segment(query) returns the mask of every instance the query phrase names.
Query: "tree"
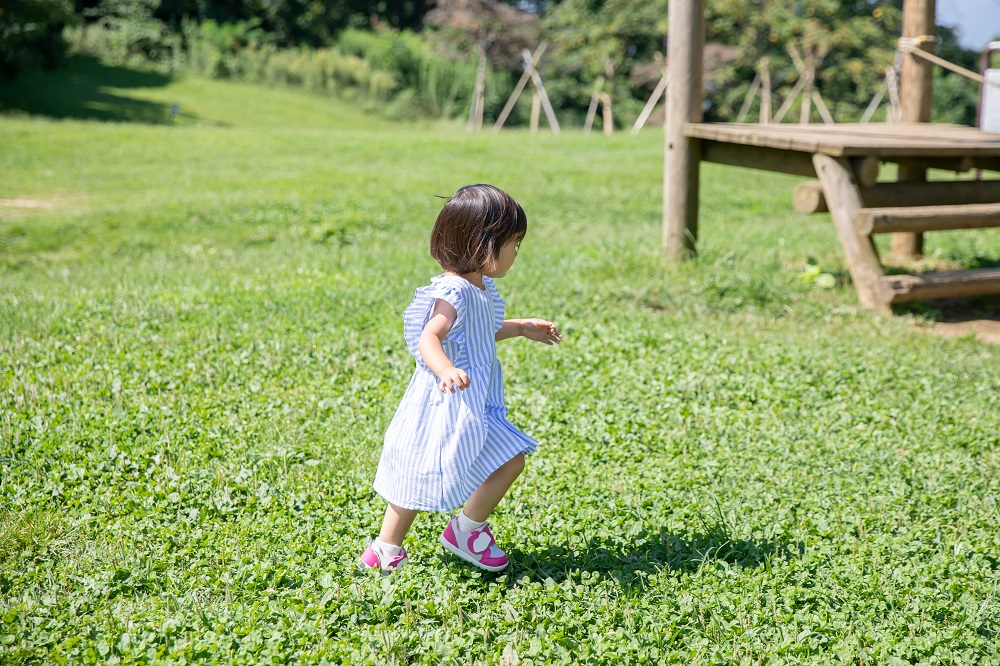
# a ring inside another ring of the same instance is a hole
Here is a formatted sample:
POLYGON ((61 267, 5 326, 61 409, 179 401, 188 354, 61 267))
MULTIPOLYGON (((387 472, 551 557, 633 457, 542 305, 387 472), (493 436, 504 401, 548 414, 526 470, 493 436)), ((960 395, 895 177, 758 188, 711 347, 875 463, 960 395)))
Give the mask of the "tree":
POLYGON ((56 66, 64 55, 66 48, 62 35, 64 27, 75 18, 71 0, 6 0, 0 7, 0 74, 11 78, 24 70, 35 68, 51 68, 56 66))
POLYGON ((543 33, 552 45, 545 66, 548 92, 554 104, 564 108, 586 109, 597 79, 605 76, 604 90, 609 92, 618 108, 623 104, 634 116, 648 93, 642 82, 632 78, 638 68, 653 61, 656 54, 664 50, 667 30, 667 0, 651 2, 640 0, 565 0, 549 7, 542 20, 543 33))
POLYGON ((816 87, 831 106, 837 121, 855 120, 883 80, 885 68, 893 65, 897 40, 901 29, 901 0, 795 0, 789 3, 762 0, 708 0, 707 37, 738 46, 740 58, 714 79, 716 93, 709 98, 712 105, 707 117, 732 118, 741 103, 760 60, 769 56, 772 81, 779 97, 788 94, 799 76, 788 50, 794 47, 806 59, 811 59, 816 66, 816 87))

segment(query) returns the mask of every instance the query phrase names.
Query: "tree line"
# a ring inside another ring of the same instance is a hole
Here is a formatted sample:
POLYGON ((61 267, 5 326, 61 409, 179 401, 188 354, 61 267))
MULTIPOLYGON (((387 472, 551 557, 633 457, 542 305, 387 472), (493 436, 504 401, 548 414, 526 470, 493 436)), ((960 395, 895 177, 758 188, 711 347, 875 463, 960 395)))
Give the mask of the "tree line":
MULTIPOLYGON (((6 0, 0 7, 0 74, 10 77, 35 68, 57 67, 71 48, 119 61, 142 62, 213 76, 267 80, 351 94, 403 114, 458 115, 468 109, 480 58, 488 64, 486 112, 495 116, 523 69, 522 50, 548 44, 540 69, 552 105, 571 122, 581 122, 599 88, 615 111, 613 123, 624 128, 636 117, 663 73, 667 30, 667 0, 523 0, 504 3, 487 0, 6 0)), ((706 52, 707 119, 735 120, 753 82, 766 67, 776 109, 810 70, 811 85, 838 121, 856 121, 885 82, 885 71, 897 62, 896 42, 901 30, 902 0, 707 0, 706 31, 711 50, 706 52)), ((978 92, 975 85, 951 73, 937 71, 934 120, 972 124, 978 92)), ((960 47, 951 29, 938 27, 938 55, 970 69, 978 67, 978 53, 960 47)), ((750 121, 760 113, 759 103, 746 111, 750 121)), ((512 122, 527 122, 523 109, 512 116, 512 122)))

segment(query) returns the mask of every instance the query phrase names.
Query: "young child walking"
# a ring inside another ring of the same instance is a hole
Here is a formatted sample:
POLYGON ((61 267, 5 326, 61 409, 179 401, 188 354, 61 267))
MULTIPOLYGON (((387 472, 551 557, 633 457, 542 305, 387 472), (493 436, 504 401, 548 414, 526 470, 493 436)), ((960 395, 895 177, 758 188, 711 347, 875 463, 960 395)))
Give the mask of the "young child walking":
POLYGON ((525 458, 538 444, 507 421, 501 368, 496 353, 496 341, 519 336, 550 345, 562 341, 555 324, 544 319, 504 319, 504 304, 493 281, 509 271, 528 228, 524 209, 505 192, 493 186, 480 184, 461 188, 444 204, 431 234, 430 253, 445 271, 418 290, 404 314, 404 338, 417 363, 414 374, 388 429, 373 487, 388 503, 378 538, 368 544, 360 559, 361 565, 387 574, 401 567, 408 558, 402 542, 419 511, 451 512, 464 504, 464 508, 450 519, 439 539, 443 547, 462 559, 486 571, 499 571, 508 565, 508 555, 498 547, 486 521, 524 468, 525 458))

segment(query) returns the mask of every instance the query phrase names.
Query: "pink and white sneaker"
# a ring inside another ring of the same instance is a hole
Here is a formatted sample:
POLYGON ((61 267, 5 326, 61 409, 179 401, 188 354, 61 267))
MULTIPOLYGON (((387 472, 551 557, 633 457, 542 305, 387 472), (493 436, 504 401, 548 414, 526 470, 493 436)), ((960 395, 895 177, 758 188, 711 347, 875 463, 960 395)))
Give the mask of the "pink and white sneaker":
POLYGON ((377 568, 383 576, 388 575, 395 571, 398 571, 406 562, 408 557, 405 549, 401 549, 400 553, 396 556, 385 554, 375 541, 369 541, 365 550, 359 559, 359 565, 365 569, 372 569, 377 568))
POLYGON ((458 526, 458 518, 456 514, 449 522, 439 539, 443 547, 451 553, 481 569, 492 572, 499 571, 507 567, 509 563, 509 559, 506 553, 497 546, 488 525, 466 532, 461 531, 458 526))

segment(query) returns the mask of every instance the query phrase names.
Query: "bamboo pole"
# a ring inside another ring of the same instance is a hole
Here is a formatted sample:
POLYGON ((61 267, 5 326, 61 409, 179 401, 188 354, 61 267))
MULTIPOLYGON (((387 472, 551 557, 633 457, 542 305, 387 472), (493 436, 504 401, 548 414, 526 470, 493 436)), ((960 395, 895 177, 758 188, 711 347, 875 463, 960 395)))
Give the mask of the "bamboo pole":
POLYGON ((835 121, 822 98, 818 90, 812 90, 812 98, 825 124, 835 124, 835 121))
POLYGON ((650 96, 634 125, 631 133, 636 136, 642 128, 654 109, 656 105, 663 96, 668 84, 669 78, 667 73, 665 72, 658 83, 654 91, 650 96))
POLYGON ((860 124, 866 124, 870 121, 882 100, 884 96, 884 81, 883 86, 879 88, 867 107, 860 120, 860 124))
POLYGON ((746 95, 736 120, 737 123, 743 123, 748 113, 752 103, 761 85, 761 74, 758 70, 746 95))
POLYGON ((896 74, 895 69, 890 67, 886 69, 886 76, 887 90, 890 101, 890 109, 891 113, 889 115, 891 123, 899 123, 901 117, 898 78, 896 74))
POLYGON ((479 131, 482 129, 484 103, 485 75, 487 59, 485 45, 481 42, 479 53, 479 60, 473 98, 467 125, 468 132, 479 131))
POLYGON ((540 96, 537 90, 534 90, 532 96, 532 102, 530 120, 530 132, 532 135, 536 135, 538 131, 539 120, 541 105, 540 96))
POLYGON ((806 84, 806 80, 804 78, 800 78, 795 85, 777 112, 772 120, 773 123, 780 123, 783 118, 802 91, 806 84))
POLYGON ((760 124, 769 124, 771 121, 771 97, 772 93, 769 66, 769 58, 766 57, 761 60, 760 66, 762 90, 761 91, 761 97, 760 124))
MULTIPOLYGON (((551 129, 555 135, 560 135, 560 127, 541 79, 536 67, 532 67, 531 78, 533 84, 541 106, 544 110, 551 129)), ((526 49, 522 49, 522 56, 527 66, 532 62, 532 54, 526 49)))
POLYGON ((590 133, 596 113, 597 106, 599 101, 599 98, 605 79, 603 75, 597 79, 592 95, 583 129, 584 133, 590 133))
POLYGON ((547 46, 547 42, 542 42, 538 47, 532 56, 530 62, 526 67, 514 90, 510 96, 493 128, 493 132, 499 132, 517 101, 531 75, 541 58, 547 46))

